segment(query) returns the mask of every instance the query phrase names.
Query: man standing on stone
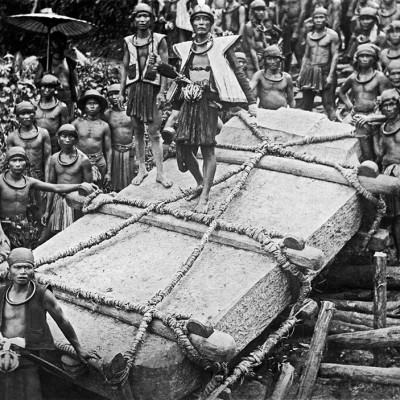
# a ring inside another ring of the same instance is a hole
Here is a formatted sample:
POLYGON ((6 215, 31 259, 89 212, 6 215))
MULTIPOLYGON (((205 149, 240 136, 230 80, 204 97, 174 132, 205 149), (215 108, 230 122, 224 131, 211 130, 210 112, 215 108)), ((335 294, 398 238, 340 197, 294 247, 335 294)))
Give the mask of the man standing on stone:
POLYGON ((292 77, 289 74, 281 70, 281 68, 284 58, 280 49, 277 45, 268 46, 264 53, 264 69, 255 73, 250 83, 250 87, 255 91, 260 101, 259 104, 259 108, 275 110, 284 107, 288 107, 295 108, 292 77))
POLYGON ((41 58, 39 66, 35 78, 35 83, 38 87, 45 72, 50 73, 58 78, 63 89, 57 95, 58 99, 67 105, 69 112, 69 122, 74 118, 75 104, 78 97, 78 77, 76 67, 77 63, 69 57, 64 56, 67 48, 67 39, 65 35, 59 31, 51 32, 50 39, 51 53, 49 63, 49 69, 47 72, 47 57, 41 58))
POLYGON ((131 118, 127 116, 125 109, 121 109, 119 105, 118 98, 120 88, 120 84, 113 84, 108 89, 107 95, 111 106, 104 114, 104 119, 109 125, 111 130, 112 148, 112 168, 111 189, 118 192, 129 185, 134 177, 135 159, 135 142, 131 118))
POLYGON ((86 365, 89 358, 99 358, 95 352, 87 352, 83 349, 71 324, 64 313, 52 291, 51 286, 38 284, 34 278, 35 260, 31 250, 22 247, 12 250, 7 260, 8 264, 8 279, 10 283, 0 288, 0 345, 11 344, 13 349, 19 356, 19 365, 15 370, 11 370, 12 365, 10 357, 4 356, 0 378, 0 390, 2 400, 42 400, 42 396, 37 364, 24 357, 32 352, 36 353, 41 350, 55 350, 54 342, 51 332, 46 320, 47 313, 49 313, 75 351, 79 360, 86 365))
POLYGON ((144 3, 140 3, 135 8, 133 14, 137 30, 136 34, 125 37, 124 42, 124 55, 119 100, 119 106, 123 108, 126 88, 130 85, 127 107, 127 115, 131 117, 135 136, 136 148, 136 154, 139 164, 139 170, 137 175, 131 183, 139 186, 148 174, 145 162, 145 143, 144 136, 146 123, 157 170, 156 181, 168 188, 172 186, 172 182, 165 177, 163 169, 163 152, 160 131, 162 119, 159 107, 166 101, 165 96, 167 88, 167 78, 161 77, 157 72, 156 63, 160 61, 167 63, 168 59, 167 43, 164 35, 152 32, 151 24, 154 19, 154 15, 151 7, 144 3))
MULTIPOLYGON (((355 66, 356 71, 347 78, 338 91, 338 96, 350 113, 343 122, 352 123, 356 123, 357 118, 369 118, 374 112, 376 99, 382 92, 390 87, 390 83, 383 73, 377 70, 377 65, 379 48, 372 44, 368 43, 359 46, 355 56, 355 66), (347 92, 351 93, 351 99, 347 96, 347 92)), ((374 160, 373 143, 373 137, 377 132, 376 127, 357 123, 361 127, 357 129, 359 134, 365 136, 359 138, 363 160, 374 160)))
POLYGON ((89 159, 93 168, 93 181, 101 187, 106 186, 111 182, 111 163, 112 159, 111 140, 111 133, 109 125, 101 119, 101 115, 107 107, 107 100, 96 90, 88 90, 78 101, 78 107, 84 113, 83 117, 79 117, 71 123, 78 131, 79 141, 77 146, 89 159))
POLYGON ((36 117, 36 122, 38 126, 47 130, 50 136, 52 154, 59 151, 57 136, 57 131, 61 125, 67 123, 69 117, 69 113, 66 104, 62 102, 55 96, 56 92, 60 87, 60 82, 55 76, 48 74, 42 78, 40 85, 41 96, 37 106, 35 117, 36 117))
POLYGON ((250 115, 256 116, 257 110, 256 101, 253 96, 246 77, 242 69, 238 65, 233 48, 239 37, 235 36, 228 36, 217 38, 213 38, 210 33, 214 20, 214 16, 209 6, 205 5, 199 5, 194 8, 191 18, 194 34, 193 41, 176 44, 174 50, 181 60, 181 71, 192 83, 182 89, 183 101, 176 98, 172 108, 180 110, 176 135, 178 167, 183 172, 189 170, 195 179, 201 194, 195 210, 201 213, 207 213, 209 206, 209 194, 216 171, 215 138, 218 128, 218 111, 223 103, 228 106, 249 104, 250 115), (196 155, 199 146, 203 157, 203 175, 200 170, 196 155))
POLYGON ((298 80, 298 85, 303 95, 303 110, 312 111, 315 96, 318 92, 321 96, 323 106, 330 120, 335 120, 335 104, 334 106, 336 84, 337 84, 336 70, 338 59, 339 36, 334 30, 326 27, 327 19, 327 12, 325 8, 319 7, 313 11, 313 23, 314 27, 313 31, 307 34, 306 43, 306 48, 298 80))

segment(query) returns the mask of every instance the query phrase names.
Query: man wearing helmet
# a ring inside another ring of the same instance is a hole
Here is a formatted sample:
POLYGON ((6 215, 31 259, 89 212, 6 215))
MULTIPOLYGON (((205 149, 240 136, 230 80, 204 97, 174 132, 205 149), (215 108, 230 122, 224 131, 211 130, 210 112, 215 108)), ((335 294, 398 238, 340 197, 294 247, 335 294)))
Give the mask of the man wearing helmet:
POLYGON ((298 85, 303 94, 303 110, 312 111, 314 100, 316 93, 320 93, 323 106, 330 120, 335 120, 335 114, 334 99, 337 80, 336 73, 336 68, 338 60, 338 54, 339 38, 337 33, 333 30, 326 27, 327 19, 327 12, 325 8, 321 7, 317 7, 313 13, 313 23, 314 27, 313 31, 307 34, 306 43, 306 48, 298 80, 298 85))
MULTIPOLYGON (((375 137, 374 144, 374 148, 378 158, 382 165, 383 174, 400 178, 400 95, 396 89, 389 89, 382 92, 379 102, 379 107, 382 113, 388 120, 380 127, 379 135, 375 137)), ((397 258, 400 259, 400 197, 392 195, 386 197, 387 209, 387 215, 393 218, 392 223, 392 231, 397 252, 397 258)))
POLYGON ((239 67, 233 49, 239 38, 238 36, 227 36, 213 39, 210 32, 214 19, 213 13, 208 5, 197 5, 191 17, 191 21, 195 35, 193 41, 176 44, 174 50, 181 60, 181 72, 193 82, 182 89, 183 101, 176 98, 172 108, 180 110, 176 137, 178 166, 182 172, 189 170, 197 182, 198 190, 201 194, 196 208, 196 212, 207 213, 209 205, 209 195, 216 169, 215 142, 218 126, 218 110, 222 108, 222 104, 229 106, 249 104, 249 110, 251 114, 256 115, 256 103, 243 70, 239 67), (203 157, 203 169, 204 177, 201 172, 195 155, 200 145, 203 157))
POLYGON ((264 60, 264 70, 258 71, 255 73, 250 83, 251 88, 255 91, 257 96, 260 100, 259 104, 259 108, 270 109, 275 110, 282 107, 295 107, 292 78, 289 74, 281 70, 281 65, 284 59, 284 58, 280 49, 277 45, 270 45, 264 52, 263 58, 264 60))
POLYGON ((42 128, 47 129, 50 136, 52 155, 59 150, 57 139, 57 131, 60 126, 68 122, 69 114, 67 105, 56 98, 56 90, 62 88, 58 78, 52 75, 48 74, 41 79, 40 87, 41 95, 39 102, 37 103, 37 107, 35 115, 37 125, 42 128))
POLYGON ((376 99, 382 92, 390 87, 390 83, 383 73, 377 70, 377 65, 379 48, 370 43, 359 45, 355 57, 355 67, 356 71, 347 78, 338 91, 338 96, 350 113, 343 122, 356 124, 358 133, 364 136, 359 138, 363 160, 370 160, 374 159, 372 138, 376 132, 376 127, 365 124, 370 121, 371 116, 374 112, 376 99), (351 91, 351 100, 346 94, 351 91))
POLYGON ((167 63, 168 59, 167 43, 164 35, 152 32, 151 24, 154 19, 152 8, 143 2, 135 7, 133 14, 137 33, 124 38, 124 56, 119 98, 119 104, 122 109, 124 103, 126 87, 130 85, 127 107, 127 115, 131 117, 135 136, 136 148, 136 155, 138 159, 139 169, 137 176, 132 180, 132 184, 139 186, 148 174, 145 162, 145 147, 144 134, 146 123, 157 170, 156 180, 166 188, 171 187, 173 183, 165 177, 163 169, 163 154, 160 131, 162 119, 159 107, 166 102, 165 96, 167 87, 167 79, 157 73, 157 63, 161 61, 167 63))

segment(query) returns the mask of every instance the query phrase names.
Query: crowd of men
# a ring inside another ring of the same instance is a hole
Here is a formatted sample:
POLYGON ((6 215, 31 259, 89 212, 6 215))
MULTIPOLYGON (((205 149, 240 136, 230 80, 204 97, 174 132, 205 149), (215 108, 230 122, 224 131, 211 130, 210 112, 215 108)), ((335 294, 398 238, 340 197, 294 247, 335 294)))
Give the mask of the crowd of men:
MULTIPOLYGON (((194 201, 194 211, 208 213, 210 192, 217 167, 215 152, 216 138, 222 125, 229 117, 228 109, 244 108, 255 118, 259 108, 274 110, 285 107, 313 110, 315 97, 319 95, 329 120, 340 119, 336 104, 339 99, 348 113, 343 122, 355 125, 360 142, 363 160, 376 160, 384 174, 400 177, 400 7, 395 0, 382 0, 379 5, 373 0, 285 0, 276 3, 254 0, 250 3, 233 0, 216 0, 210 5, 181 0, 168 0, 162 9, 155 10, 152 4, 140 3, 133 10, 134 32, 124 38, 124 52, 121 81, 108 87, 106 98, 95 89, 81 94, 77 90, 79 79, 75 61, 66 56, 67 39, 60 31, 51 34, 51 57, 41 59, 34 78, 40 93, 38 102, 22 101, 14 107, 19 126, 8 135, 6 158, 0 178, 0 256, 8 261, 9 285, 0 289, 0 344, 11 340, 16 347, 36 350, 52 348, 53 342, 44 316, 48 311, 57 322, 83 362, 92 355, 83 350, 72 327, 62 312, 49 288, 34 283, 34 259, 30 250, 73 223, 81 215, 67 204, 65 194, 80 189, 88 191, 107 187, 117 192, 131 185, 139 185, 147 178, 145 136, 147 132, 156 168, 156 181, 167 191, 173 184, 163 169, 163 145, 175 141, 178 167, 181 172, 189 171, 197 185, 187 200, 194 201), (347 75, 338 89, 338 62, 347 65, 347 75), (32 316, 44 334, 37 337, 31 324, 32 316), (161 110, 167 105, 171 106, 167 120, 163 120, 161 110), (203 163, 201 169, 196 157, 200 147, 203 163)), ((0 358, 0 370, 11 374, 0 375, 0 392, 10 399, 39 399, 41 395, 34 366, 29 363, 19 370, 11 352, 8 358, 0 358)), ((400 198, 394 197, 387 200, 397 250, 400 255, 400 198)))

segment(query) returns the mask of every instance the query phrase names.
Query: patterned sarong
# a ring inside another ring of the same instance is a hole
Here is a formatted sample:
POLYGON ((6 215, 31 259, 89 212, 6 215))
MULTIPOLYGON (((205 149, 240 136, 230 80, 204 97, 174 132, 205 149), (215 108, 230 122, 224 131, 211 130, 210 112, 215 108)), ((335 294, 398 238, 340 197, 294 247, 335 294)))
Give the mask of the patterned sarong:
POLYGON ((329 73, 329 66, 326 72, 326 66, 323 67, 315 65, 304 66, 299 75, 298 86, 300 90, 310 90, 318 92, 327 88, 326 79, 329 73))
MULTIPOLYGON (((385 195, 386 209, 386 215, 389 217, 400 216, 400 196, 390 195, 385 195)), ((400 179, 400 160, 398 159, 399 164, 390 164, 389 165, 390 161, 395 161, 395 158, 388 156, 384 156, 383 161, 383 174, 386 175, 395 177, 400 179)))
POLYGON ((75 219, 74 216, 74 209, 68 206, 65 196, 65 194, 61 194, 55 193, 53 200, 53 203, 49 220, 48 224, 51 231, 54 232, 61 231, 65 229, 73 223, 75 219))
POLYGON ((118 191, 122 190, 129 185, 134 177, 134 162, 135 150, 133 144, 128 145, 124 145, 112 144, 112 171, 111 186, 111 190, 118 191))

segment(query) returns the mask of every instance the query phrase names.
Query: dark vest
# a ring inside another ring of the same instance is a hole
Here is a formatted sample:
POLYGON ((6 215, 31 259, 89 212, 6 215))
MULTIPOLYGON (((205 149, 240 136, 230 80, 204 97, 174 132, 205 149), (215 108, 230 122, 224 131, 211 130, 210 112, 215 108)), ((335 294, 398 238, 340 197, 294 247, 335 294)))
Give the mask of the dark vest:
MULTIPOLYGON (((26 310, 26 328, 25 332, 26 348, 32 350, 37 350, 41 349, 52 350, 55 348, 53 338, 46 320, 46 311, 43 304, 43 297, 46 289, 52 290, 50 285, 43 285, 36 283, 36 292, 32 299, 25 304, 26 310)), ((7 286, 0 287, 0 332, 2 328, 2 324, 5 300, 5 296, 7 289, 11 286, 7 285, 7 286)))

